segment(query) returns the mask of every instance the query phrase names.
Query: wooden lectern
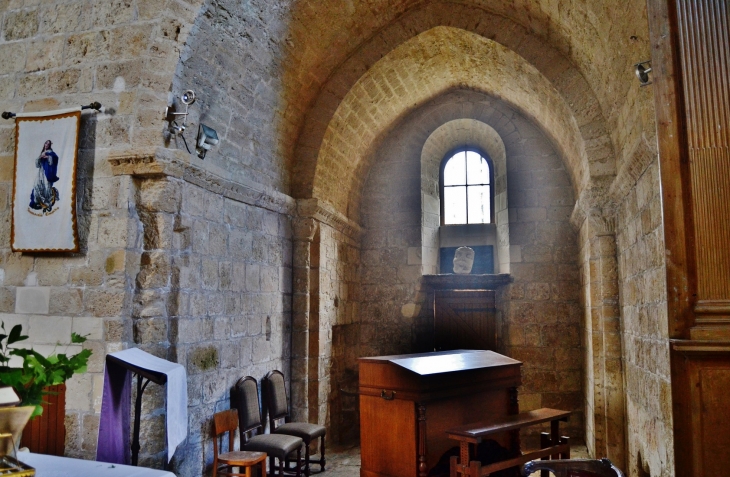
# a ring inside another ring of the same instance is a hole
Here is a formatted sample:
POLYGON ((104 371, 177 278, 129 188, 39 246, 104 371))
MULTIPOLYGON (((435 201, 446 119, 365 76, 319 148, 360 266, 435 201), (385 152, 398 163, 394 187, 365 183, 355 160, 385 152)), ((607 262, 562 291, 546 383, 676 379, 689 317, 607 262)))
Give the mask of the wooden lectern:
MULTIPOLYGON (((445 431, 455 426, 518 413, 517 388, 521 383, 520 367, 523 363, 491 351, 457 350, 415 354, 359 358, 361 439, 361 477, 425 477, 442 455, 455 445, 448 438, 445 431)), ((515 432, 495 438, 503 446, 513 449, 519 449, 519 437, 515 432)))

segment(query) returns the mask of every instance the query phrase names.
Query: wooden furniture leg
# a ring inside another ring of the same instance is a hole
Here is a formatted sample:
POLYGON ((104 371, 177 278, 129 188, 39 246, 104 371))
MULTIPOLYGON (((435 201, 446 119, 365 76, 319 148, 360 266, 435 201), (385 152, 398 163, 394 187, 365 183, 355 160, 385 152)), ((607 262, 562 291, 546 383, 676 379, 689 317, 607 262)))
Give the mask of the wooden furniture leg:
MULTIPOLYGON (((551 445, 556 445, 560 442, 559 425, 559 421, 551 421, 551 430, 550 441, 551 445)), ((551 455, 551 459, 558 459, 560 458, 559 454, 551 455)))
MULTIPOLYGON (((546 432, 542 432, 540 436, 540 447, 544 449, 550 447, 551 443, 549 434, 546 432)), ((540 477, 549 477, 549 472, 546 470, 541 470, 540 477)), ((540 459, 543 460, 549 460, 551 456, 545 456, 540 459)))
POLYGON ((419 454, 418 458, 419 466, 418 464, 419 477, 427 477, 427 473, 428 471, 426 461, 426 405, 418 405, 418 422, 419 444, 419 454))
POLYGON ((560 444, 568 446, 566 451, 560 454, 560 459, 570 459, 570 458, 569 437, 563 435, 560 439, 560 444))
POLYGON ((481 462, 477 460, 476 460, 469 462, 469 470, 468 475, 471 477, 480 477, 481 475, 481 462))

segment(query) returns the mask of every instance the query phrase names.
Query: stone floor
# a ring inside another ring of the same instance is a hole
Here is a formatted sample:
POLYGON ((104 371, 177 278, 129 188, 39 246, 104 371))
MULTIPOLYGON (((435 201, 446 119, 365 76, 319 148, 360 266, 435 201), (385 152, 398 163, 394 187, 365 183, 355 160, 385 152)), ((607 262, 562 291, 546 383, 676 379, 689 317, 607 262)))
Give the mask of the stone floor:
MULTIPOLYGON (((321 475, 324 477, 359 477, 360 473, 360 447, 336 448, 327 451, 327 462, 326 471, 321 475)), ((587 448, 583 445, 575 445, 571 447, 571 458, 589 458, 587 448)), ((317 466, 312 467, 317 468, 317 466)))

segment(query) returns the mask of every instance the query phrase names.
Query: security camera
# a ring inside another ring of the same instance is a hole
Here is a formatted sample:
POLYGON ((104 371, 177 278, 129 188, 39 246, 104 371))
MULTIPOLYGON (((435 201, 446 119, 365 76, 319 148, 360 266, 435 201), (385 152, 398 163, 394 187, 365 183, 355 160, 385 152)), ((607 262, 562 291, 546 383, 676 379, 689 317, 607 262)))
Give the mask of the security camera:
POLYGON ((190 105, 194 103, 196 99, 196 98, 195 94, 193 90, 186 90, 181 96, 181 101, 186 105, 190 105))
POLYGON ((170 125, 168 129, 171 134, 176 135, 182 135, 186 127, 186 122, 188 114, 188 107, 195 102, 196 98, 195 94, 193 90, 186 90, 180 97, 181 102, 185 105, 185 111, 180 112, 176 111, 175 105, 171 102, 170 106, 165 109, 164 120, 168 121, 170 125), (182 124, 178 125, 177 121, 178 117, 182 120, 182 124))
POLYGON ((207 152, 209 150, 220 142, 216 131, 213 129, 201 123, 199 128, 196 145, 199 159, 204 159, 207 152))

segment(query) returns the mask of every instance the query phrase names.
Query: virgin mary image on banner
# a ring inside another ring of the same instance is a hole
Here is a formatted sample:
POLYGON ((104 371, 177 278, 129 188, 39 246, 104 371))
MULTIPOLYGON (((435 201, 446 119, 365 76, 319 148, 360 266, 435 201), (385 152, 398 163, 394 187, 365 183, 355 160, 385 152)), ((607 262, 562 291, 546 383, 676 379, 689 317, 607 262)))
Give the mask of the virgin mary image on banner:
POLYGON ((16 119, 15 175, 13 189, 12 251, 31 252, 73 252, 79 250, 76 219, 76 165, 78 145, 78 132, 80 117, 80 107, 69 110, 40 113, 18 113, 16 119))
POLYGON ((30 208, 35 210, 42 211, 43 214, 49 214, 54 212, 53 207, 59 197, 57 189, 52 185, 60 179, 56 175, 58 168, 58 156, 52 149, 52 141, 46 140, 43 146, 41 153, 36 160, 36 168, 38 168, 38 174, 30 198, 30 208))

